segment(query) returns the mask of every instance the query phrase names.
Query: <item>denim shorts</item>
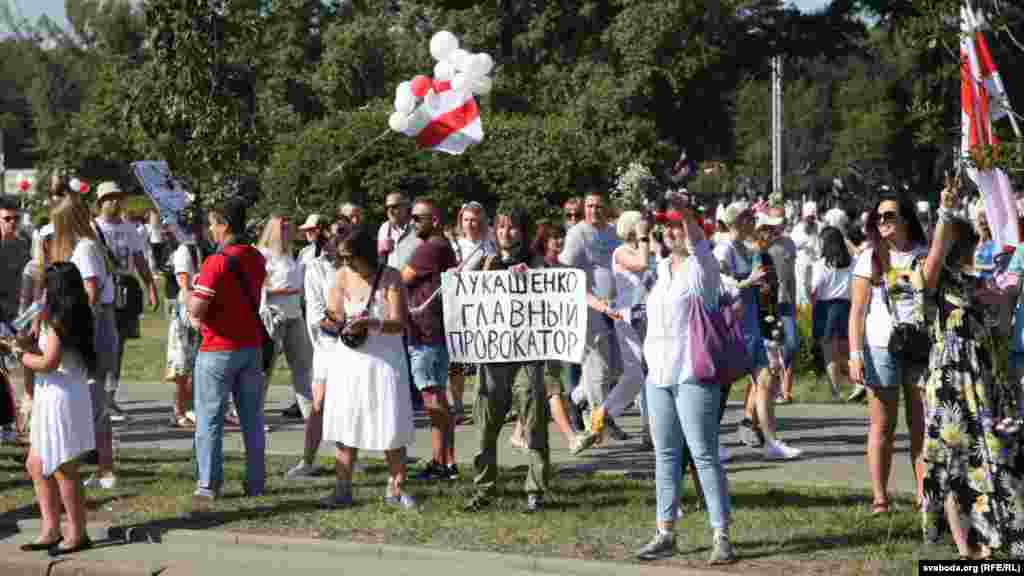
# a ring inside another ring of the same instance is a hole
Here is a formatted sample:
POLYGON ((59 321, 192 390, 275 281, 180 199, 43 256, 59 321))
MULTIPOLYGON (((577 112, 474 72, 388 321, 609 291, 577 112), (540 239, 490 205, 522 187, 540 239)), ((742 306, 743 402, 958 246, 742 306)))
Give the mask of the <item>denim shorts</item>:
POLYGON ((442 390, 446 388, 449 368, 449 356, 446 345, 408 345, 411 373, 415 386, 421 391, 428 390, 442 390))
POLYGON ((887 348, 866 346, 864 352, 864 380, 866 387, 874 389, 898 389, 904 381, 913 382, 915 386, 923 387, 926 381, 921 377, 927 375, 927 364, 904 366, 901 360, 892 356, 887 348))

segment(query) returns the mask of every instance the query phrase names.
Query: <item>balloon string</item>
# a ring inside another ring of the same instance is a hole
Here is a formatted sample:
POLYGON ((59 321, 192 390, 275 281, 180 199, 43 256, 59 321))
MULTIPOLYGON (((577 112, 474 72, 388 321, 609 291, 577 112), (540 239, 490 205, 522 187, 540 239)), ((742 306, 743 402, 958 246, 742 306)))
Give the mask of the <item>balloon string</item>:
POLYGON ((391 130, 386 128, 383 132, 368 143, 352 155, 344 160, 339 164, 332 171, 327 174, 331 176, 339 172, 344 168, 345 164, 353 160, 389 134, 391 130))
MULTIPOLYGON (((441 293, 441 287, 438 287, 430 296, 427 300, 418 306, 412 307, 409 314, 416 315, 423 313, 441 293)), ((483 248, 484 243, 482 240, 479 245, 470 253, 456 269, 454 273, 457 274, 461 273, 463 268, 475 255, 479 251, 483 248)))

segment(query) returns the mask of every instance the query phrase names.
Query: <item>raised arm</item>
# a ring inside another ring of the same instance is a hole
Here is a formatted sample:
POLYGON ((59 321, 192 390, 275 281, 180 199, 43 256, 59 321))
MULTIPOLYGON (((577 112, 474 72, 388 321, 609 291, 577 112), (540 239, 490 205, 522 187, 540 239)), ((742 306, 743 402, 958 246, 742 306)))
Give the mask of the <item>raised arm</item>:
POLYGON ((959 180, 946 173, 946 185, 940 196, 940 207, 938 211, 938 219, 929 251, 923 266, 923 274, 925 290, 931 292, 937 288, 943 265, 953 242, 952 233, 952 228, 949 224, 951 217, 951 213, 959 199, 959 180))

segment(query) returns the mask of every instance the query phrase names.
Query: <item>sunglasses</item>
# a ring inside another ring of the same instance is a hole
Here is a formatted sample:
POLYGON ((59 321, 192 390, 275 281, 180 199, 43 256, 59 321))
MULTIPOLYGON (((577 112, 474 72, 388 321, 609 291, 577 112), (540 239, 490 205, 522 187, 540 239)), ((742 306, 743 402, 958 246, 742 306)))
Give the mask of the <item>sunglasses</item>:
POLYGON ((424 223, 432 221, 433 217, 432 214, 412 214, 411 216, 412 220, 418 223, 424 223))
POLYGON ((601 204, 585 204, 585 208, 595 210, 602 209, 605 207, 601 204))
POLYGON ((579 219, 579 213, 575 211, 569 211, 565 212, 565 218, 567 219, 574 220, 579 219))
POLYGON ((878 222, 881 224, 894 224, 900 222, 900 217, 898 211, 888 211, 884 212, 878 213, 878 222))
POLYGON ((4 222, 13 223, 11 222, 16 222, 17 218, 18 217, 12 216, 6 216, 0 219, 4 222))
POLYGON ((386 210, 390 211, 393 210, 399 210, 402 206, 402 204, 389 204, 385 206, 386 210))

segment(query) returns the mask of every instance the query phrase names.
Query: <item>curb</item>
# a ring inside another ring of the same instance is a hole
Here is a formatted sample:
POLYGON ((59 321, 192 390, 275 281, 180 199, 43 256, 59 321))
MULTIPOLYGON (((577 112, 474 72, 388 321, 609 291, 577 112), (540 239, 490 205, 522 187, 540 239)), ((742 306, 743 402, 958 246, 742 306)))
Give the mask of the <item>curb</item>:
MULTIPOLYGON (((650 576, 735 576, 735 574, 710 569, 652 565, 624 562, 604 562, 566 558, 536 558, 520 555, 489 552, 448 550, 272 536, 216 531, 181 530, 175 529, 163 535, 163 543, 177 539, 199 541, 219 547, 233 546, 291 551, 298 554, 319 552, 339 556, 358 556, 414 564, 423 561, 442 563, 456 569, 462 565, 477 569, 487 565, 500 566, 503 572, 517 571, 522 574, 584 576, 614 576, 628 572, 650 576)), ((5 554, 0 559, 0 574, 5 576, 150 576, 157 574, 172 576, 203 573, 202 563, 191 564, 176 560, 155 563, 135 561, 102 561, 73 558, 52 559, 44 556, 5 554)), ((91 524, 90 529, 106 531, 106 524, 91 524)))

